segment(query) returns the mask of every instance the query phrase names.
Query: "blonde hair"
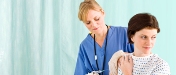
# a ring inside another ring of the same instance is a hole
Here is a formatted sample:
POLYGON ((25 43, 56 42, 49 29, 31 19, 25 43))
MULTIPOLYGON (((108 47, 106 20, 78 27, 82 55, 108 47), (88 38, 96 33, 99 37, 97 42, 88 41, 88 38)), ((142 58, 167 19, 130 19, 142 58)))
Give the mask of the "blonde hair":
POLYGON ((85 22, 87 17, 88 11, 90 10, 103 11, 99 4, 94 0, 85 0, 82 2, 81 3, 79 7, 78 17, 80 20, 81 21, 85 22))

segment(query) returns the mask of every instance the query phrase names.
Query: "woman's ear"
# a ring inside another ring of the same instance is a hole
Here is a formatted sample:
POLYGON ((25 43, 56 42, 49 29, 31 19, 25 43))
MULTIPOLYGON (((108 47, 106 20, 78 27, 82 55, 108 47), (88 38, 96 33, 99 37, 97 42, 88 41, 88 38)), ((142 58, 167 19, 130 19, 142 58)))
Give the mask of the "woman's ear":
POLYGON ((131 40, 134 44, 134 38, 133 40, 134 35, 131 35, 131 40))

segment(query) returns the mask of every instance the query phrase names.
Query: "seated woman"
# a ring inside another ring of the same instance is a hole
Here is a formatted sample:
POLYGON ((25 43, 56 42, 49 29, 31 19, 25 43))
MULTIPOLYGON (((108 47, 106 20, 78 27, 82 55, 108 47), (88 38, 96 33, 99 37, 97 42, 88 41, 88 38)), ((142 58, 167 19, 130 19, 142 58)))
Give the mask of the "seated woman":
POLYGON ((160 32, 160 29, 156 18, 152 15, 148 13, 141 13, 134 15, 130 20, 128 24, 128 28, 127 32, 129 41, 131 44, 134 44, 134 52, 130 54, 125 54, 121 51, 118 52, 113 55, 109 63, 109 65, 112 65, 113 59, 117 57, 117 55, 121 54, 123 56, 119 59, 120 61, 118 64, 118 68, 115 66, 110 66, 110 74, 113 75, 117 75, 117 73, 118 71, 118 75, 170 75, 170 68, 167 62, 160 58, 157 54, 153 54, 152 51, 151 51, 154 46, 156 40, 157 34, 158 33, 160 32), (116 72, 115 73, 112 69, 112 67, 119 70, 116 72))

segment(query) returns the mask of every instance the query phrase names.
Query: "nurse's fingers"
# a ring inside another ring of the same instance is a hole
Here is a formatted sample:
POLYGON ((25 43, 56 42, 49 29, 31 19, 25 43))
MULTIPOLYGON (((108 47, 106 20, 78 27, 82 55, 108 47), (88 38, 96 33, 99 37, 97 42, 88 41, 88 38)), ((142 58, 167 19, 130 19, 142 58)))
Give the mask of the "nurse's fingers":
POLYGON ((118 61, 118 65, 119 64, 124 62, 124 56, 121 56, 118 61))
POLYGON ((128 62, 129 58, 128 59, 128 55, 125 55, 124 57, 124 61, 127 62, 128 62))
POLYGON ((128 55, 128 62, 132 63, 130 62, 132 62, 132 58, 131 55, 128 55))

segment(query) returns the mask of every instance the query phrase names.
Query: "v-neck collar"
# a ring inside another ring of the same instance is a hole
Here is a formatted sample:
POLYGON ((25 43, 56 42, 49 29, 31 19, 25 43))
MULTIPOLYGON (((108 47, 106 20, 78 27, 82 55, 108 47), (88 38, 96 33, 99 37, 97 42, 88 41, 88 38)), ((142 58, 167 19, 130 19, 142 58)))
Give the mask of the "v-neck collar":
MULTIPOLYGON (((97 42, 95 42, 95 44, 97 48, 97 50, 104 50, 106 41, 107 36, 108 37, 107 41, 108 43, 108 40, 112 35, 114 27, 110 26, 109 27, 108 34, 105 38, 102 46, 101 48, 97 42)), ((94 39, 89 33, 88 37, 89 37, 92 44, 94 44, 94 39)))

